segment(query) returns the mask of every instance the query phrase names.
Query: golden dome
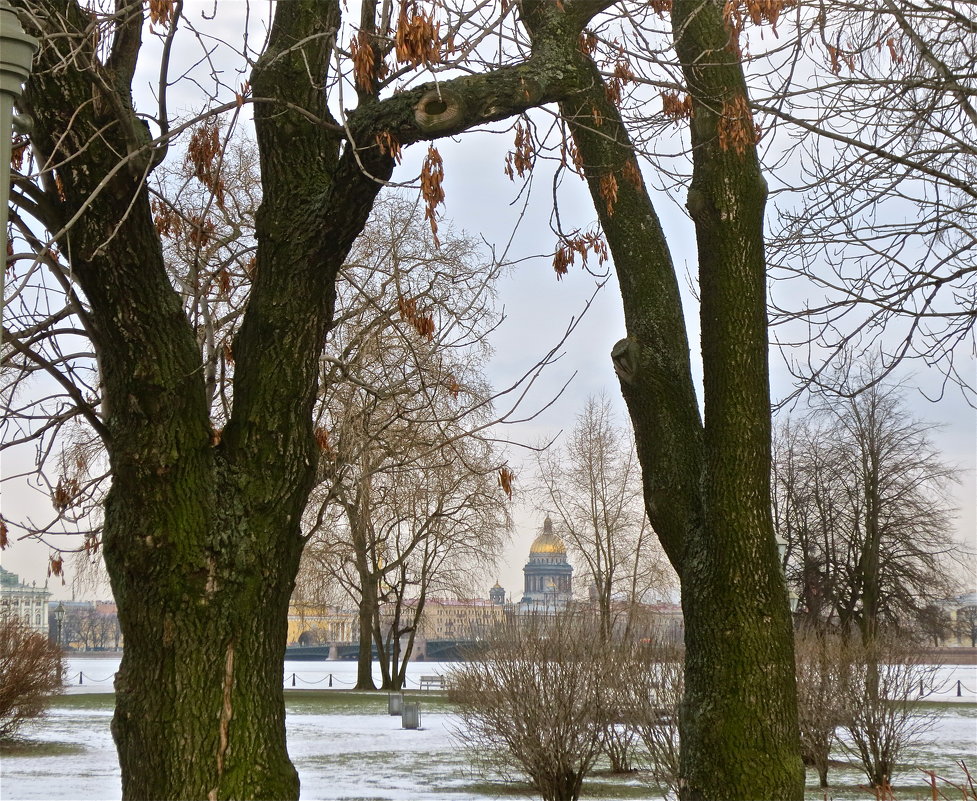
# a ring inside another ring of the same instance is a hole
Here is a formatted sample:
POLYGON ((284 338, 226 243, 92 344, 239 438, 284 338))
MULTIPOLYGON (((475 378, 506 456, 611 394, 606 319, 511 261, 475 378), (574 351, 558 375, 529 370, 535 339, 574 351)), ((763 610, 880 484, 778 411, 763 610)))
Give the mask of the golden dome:
POLYGON ((543 532, 534 540, 530 550, 530 554, 566 554, 566 549, 564 544, 560 538, 553 533, 551 519, 547 516, 544 522, 543 532))

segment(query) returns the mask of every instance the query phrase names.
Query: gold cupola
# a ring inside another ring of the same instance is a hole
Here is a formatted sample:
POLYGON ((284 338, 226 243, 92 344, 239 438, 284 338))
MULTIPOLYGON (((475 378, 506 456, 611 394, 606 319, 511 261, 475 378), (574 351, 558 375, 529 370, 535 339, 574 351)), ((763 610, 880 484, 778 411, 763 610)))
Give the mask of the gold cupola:
POLYGON ((566 555, 566 548, 562 540, 554 533, 551 519, 548 515, 544 521, 543 531, 534 541, 530 550, 530 555, 559 554, 566 555))

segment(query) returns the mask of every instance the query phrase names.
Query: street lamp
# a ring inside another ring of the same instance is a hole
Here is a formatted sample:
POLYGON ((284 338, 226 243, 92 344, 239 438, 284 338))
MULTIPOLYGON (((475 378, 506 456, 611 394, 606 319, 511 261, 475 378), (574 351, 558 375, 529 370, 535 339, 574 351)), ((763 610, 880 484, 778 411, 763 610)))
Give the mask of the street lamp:
MULTIPOLYGON (((778 530, 775 534, 775 538, 778 554, 778 561, 786 583, 786 578, 785 561, 788 548, 788 542, 778 530)), ((791 586, 787 584, 789 605, 792 615, 796 612, 799 602, 799 598, 791 586)))
POLYGON ((63 602, 59 602, 58 606, 55 611, 55 616, 58 626, 57 643, 60 650, 62 647, 62 637, 63 625, 66 613, 63 602))
POLYGON ((2 304, 4 275, 6 270, 8 206, 9 196, 12 131, 15 123, 20 127, 25 127, 26 120, 13 114, 13 106, 22 93, 22 86, 30 73, 32 60, 38 46, 37 40, 24 32, 16 13, 7 0, 0 0, 0 257, 2 261, 0 272, 0 304, 2 304))

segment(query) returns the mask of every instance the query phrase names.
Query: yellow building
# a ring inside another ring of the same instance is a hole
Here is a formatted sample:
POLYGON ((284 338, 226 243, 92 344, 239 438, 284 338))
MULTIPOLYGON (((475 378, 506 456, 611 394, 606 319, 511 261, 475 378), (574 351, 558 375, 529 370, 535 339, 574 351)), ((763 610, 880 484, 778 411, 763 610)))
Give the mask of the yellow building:
POLYGON ((357 615, 355 611, 304 604, 293 604, 289 606, 287 644, 313 645, 330 643, 349 643, 356 641, 357 631, 357 615))
POLYGON ((479 638, 504 618, 504 606, 485 599, 467 599, 463 600, 443 599, 427 599, 422 612, 422 618, 418 636, 426 640, 466 640, 479 638))

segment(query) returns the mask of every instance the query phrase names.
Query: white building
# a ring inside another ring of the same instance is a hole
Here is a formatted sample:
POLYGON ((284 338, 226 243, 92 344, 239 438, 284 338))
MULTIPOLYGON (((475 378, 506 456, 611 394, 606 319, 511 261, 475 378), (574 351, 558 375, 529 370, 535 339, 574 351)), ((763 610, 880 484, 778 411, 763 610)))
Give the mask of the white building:
POLYGON ((51 594, 46 587, 38 588, 35 582, 29 585, 20 581, 18 576, 0 567, 0 618, 6 620, 11 618, 19 620, 31 629, 47 636, 49 631, 48 622, 48 600, 51 594))

